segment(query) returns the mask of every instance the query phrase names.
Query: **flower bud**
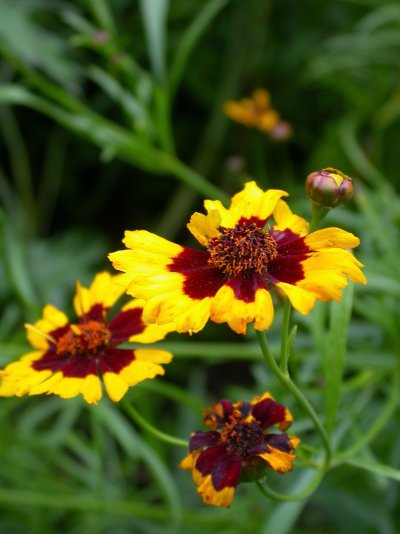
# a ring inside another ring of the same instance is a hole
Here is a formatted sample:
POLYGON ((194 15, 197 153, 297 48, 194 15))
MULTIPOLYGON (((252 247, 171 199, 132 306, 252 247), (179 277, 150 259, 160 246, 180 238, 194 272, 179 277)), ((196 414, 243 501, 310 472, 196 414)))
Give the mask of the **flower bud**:
POLYGON ((340 171, 333 168, 329 167, 319 171, 313 172, 308 175, 305 186, 308 197, 315 203, 325 208, 332 208, 347 201, 352 197, 354 188, 352 179, 340 171))

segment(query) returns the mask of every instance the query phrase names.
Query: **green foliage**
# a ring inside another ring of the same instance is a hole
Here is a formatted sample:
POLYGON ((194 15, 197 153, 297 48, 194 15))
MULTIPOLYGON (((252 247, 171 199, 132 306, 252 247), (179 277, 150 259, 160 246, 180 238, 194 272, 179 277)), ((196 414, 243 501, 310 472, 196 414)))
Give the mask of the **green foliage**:
MULTIPOLYGON (((212 324, 194 337, 173 335, 159 344, 176 355, 164 379, 135 386, 127 396, 139 412, 158 430, 187 439, 191 432, 201 428, 201 408, 223 397, 251 399, 255 392, 268 390, 295 413, 292 433, 302 438, 294 471, 282 478, 272 472, 267 481, 274 492, 291 497, 304 491, 315 481, 316 492, 301 500, 274 503, 250 484, 240 485, 230 511, 202 506, 188 473, 176 469, 185 452, 160 443, 147 431, 140 432, 118 407, 105 402, 90 408, 79 399, 65 401, 47 397, 1 399, 0 531, 8 534, 65 532, 70 534, 165 533, 297 533, 398 532, 400 463, 399 428, 400 271, 399 267, 400 211, 398 140, 400 133, 400 8, 394 0, 337 0, 332 2, 277 0, 172 0, 51 2, 44 0, 17 2, 0 0, 0 350, 1 367, 29 351, 22 323, 38 319, 42 305, 51 302, 68 312, 75 281, 87 282, 98 269, 109 268, 106 253, 118 248, 124 229, 145 228, 185 243, 188 215, 201 206, 202 198, 228 199, 250 175, 263 187, 288 189, 293 210, 309 218, 310 210, 303 191, 304 178, 313 170, 333 165, 353 177, 357 190, 351 205, 330 212, 324 224, 352 230, 362 241, 357 257, 364 263, 368 286, 348 287, 340 303, 319 303, 308 317, 293 313, 292 323, 298 325, 285 349, 291 376, 326 426, 333 455, 331 467, 322 480, 314 478, 323 461, 323 444, 307 412, 263 364, 255 336, 238 337, 223 326, 212 324), (228 120, 222 114, 223 101, 249 94, 257 87, 268 87, 274 105, 293 128, 292 138, 278 143, 228 120)), ((277 303, 277 314, 268 336, 272 356, 278 356, 284 308, 277 303)))

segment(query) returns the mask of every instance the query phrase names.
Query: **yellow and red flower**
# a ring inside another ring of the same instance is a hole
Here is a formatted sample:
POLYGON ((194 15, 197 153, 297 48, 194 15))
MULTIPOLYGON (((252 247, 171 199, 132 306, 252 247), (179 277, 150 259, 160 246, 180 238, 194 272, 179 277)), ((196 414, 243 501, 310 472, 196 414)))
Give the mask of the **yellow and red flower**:
POLYGON ((269 92, 264 89, 256 89, 253 93, 251 98, 244 98, 239 101, 229 100, 224 103, 223 110, 226 116, 232 120, 247 127, 254 127, 264 133, 269 134, 271 138, 279 140, 287 138, 291 133, 291 128, 289 124, 281 119, 280 115, 271 105, 269 92))
POLYGON ((277 425, 282 432, 289 427, 293 419, 288 409, 276 402, 267 391, 261 396, 254 397, 251 402, 232 402, 228 400, 222 400, 211 409, 206 410, 205 424, 211 427, 210 431, 199 431, 191 435, 189 446, 189 454, 181 461, 180 468, 190 470, 198 492, 206 504, 226 507, 230 506, 238 482, 256 480, 265 475, 268 469, 282 474, 291 470, 293 462, 297 457, 292 453, 300 441, 299 438, 282 433, 269 432, 270 428, 277 425))
POLYGON ((280 289, 290 300, 294 308, 303 314, 309 314, 316 300, 340 300, 342 288, 347 285, 347 277, 355 282, 367 283, 360 269, 363 265, 346 249, 356 247, 360 240, 352 234, 338 228, 328 228, 308 234, 308 222, 293 213, 282 199, 287 193, 280 190, 263 191, 253 182, 248 182, 242 191, 233 197, 230 208, 226 209, 219 201, 205 200, 206 215, 194 212, 188 225, 189 230, 206 249, 201 250, 180 246, 143 230, 126 232, 124 242, 128 249, 109 254, 115 268, 125 272, 122 278, 129 294, 146 300, 143 316, 145 322, 163 324, 175 321, 177 332, 197 332, 203 328, 209 318, 218 323, 226 322, 236 333, 245 333, 247 324, 254 322, 254 327, 261 331, 270 327, 274 312, 270 289, 274 286, 280 289))
POLYGON ((88 403, 97 403, 102 396, 101 377, 109 397, 116 402, 124 396, 128 388, 146 379, 164 374, 164 369, 160 364, 169 363, 173 357, 170 353, 162 350, 148 349, 122 349, 117 346, 127 341, 142 343, 150 343, 161 339, 173 329, 172 325, 147 325, 142 321, 143 301, 137 300, 130 301, 111 319, 107 318, 108 311, 113 306, 125 289, 115 281, 121 276, 112 276, 106 272, 97 274, 89 288, 82 287, 78 282, 74 305, 78 318, 77 323, 71 323, 63 312, 48 304, 43 311, 43 317, 33 325, 26 324, 28 340, 35 350, 25 355, 19 360, 8 365, 0 374, 0 396, 17 396, 43 394, 54 394, 64 398, 71 398, 81 394, 88 403))

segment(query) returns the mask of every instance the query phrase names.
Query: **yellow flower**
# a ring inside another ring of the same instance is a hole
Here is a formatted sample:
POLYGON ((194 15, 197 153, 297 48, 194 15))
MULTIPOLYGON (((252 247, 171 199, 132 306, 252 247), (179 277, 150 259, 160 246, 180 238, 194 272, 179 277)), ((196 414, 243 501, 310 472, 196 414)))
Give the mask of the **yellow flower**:
POLYGON ((253 182, 248 182, 242 191, 233 197, 230 208, 226 209, 219 201, 205 200, 206 215, 194 213, 187 227, 206 250, 183 247, 143 230, 126 232, 124 242, 128 249, 109 254, 115 268, 126 273, 121 277, 129 294, 146 300, 143 315, 145 323, 167 324, 174 321, 178 332, 197 332, 203 328, 209 318, 218 323, 226 322, 236 333, 245 333, 247 324, 254 323, 254 327, 261 331, 270 327, 274 312, 270 290, 274 285, 284 292, 296 310, 303 314, 309 314, 316 300, 340 300, 342 288, 347 285, 347 277, 356 282, 367 283, 360 269, 363 265, 346 249, 358 246, 360 240, 352 234, 338 228, 328 228, 308 234, 308 222, 293 213, 281 198, 288 194, 280 190, 263 191, 253 182), (270 222, 272 215, 276 223, 270 222))
POLYGON ((146 379, 165 374, 160 364, 171 362, 172 355, 167 351, 142 348, 138 349, 120 349, 119 345, 127 341, 142 343, 150 343, 162 339, 174 326, 145 325, 142 319, 143 301, 135 300, 129 301, 110 321, 107 317, 108 312, 124 291, 124 287, 115 282, 121 276, 112 276, 106 272, 97 274, 89 288, 82 287, 78 282, 74 305, 79 320, 74 324, 69 322, 67 316, 52 305, 47 305, 43 311, 43 317, 33 325, 26 324, 28 340, 35 350, 25 355, 19 360, 8 365, 0 374, 0 396, 15 396, 45 394, 54 394, 64 398, 71 398, 81 394, 88 403, 97 403, 102 396, 101 377, 109 397, 116 402, 124 396, 128 388, 146 379))
POLYGON ((257 128, 264 133, 268 134, 275 139, 282 139, 286 138, 290 135, 291 131, 290 125, 286 122, 282 120, 278 112, 274 109, 271 106, 269 93, 264 89, 256 89, 253 93, 251 98, 244 98, 239 101, 230 100, 224 103, 223 110, 227 117, 236 122, 245 126, 257 128))
POLYGON ((288 409, 276 402, 267 391, 261 396, 254 397, 250 403, 241 401, 233 403, 228 400, 221 400, 212 409, 206 410, 205 424, 211 427, 210 431, 198 431, 192 435, 189 444, 189 453, 180 464, 180 468, 192 471, 193 479, 205 504, 224 507, 229 507, 233 498, 237 484, 242 481, 256 480, 264 476, 268 469, 281 473, 289 472, 296 457, 292 452, 300 442, 299 438, 282 433, 269 433, 269 429, 277 425, 281 431, 287 430, 293 419, 288 409))

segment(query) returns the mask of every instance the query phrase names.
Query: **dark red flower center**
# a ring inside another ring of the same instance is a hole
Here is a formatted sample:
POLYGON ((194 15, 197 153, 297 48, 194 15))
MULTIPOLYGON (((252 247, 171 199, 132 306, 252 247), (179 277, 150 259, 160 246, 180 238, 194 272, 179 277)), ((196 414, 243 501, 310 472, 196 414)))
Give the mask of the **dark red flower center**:
POLYGON ((232 277, 249 270, 262 274, 270 261, 274 259, 278 254, 276 241, 272 236, 254 223, 237 223, 234 228, 230 228, 220 227, 220 235, 210 240, 208 246, 208 251, 210 255, 208 263, 213 266, 232 277))
POLYGON ((111 339, 111 332, 104 323, 96 321, 90 320, 86 323, 74 325, 74 329, 69 330, 57 340, 56 351, 58 355, 74 357, 83 355, 95 358, 100 354, 109 346, 111 339))
POLYGON ((229 449, 239 454, 243 458, 244 458, 252 454, 252 450, 255 447, 264 443, 264 434, 259 424, 253 420, 248 421, 240 420, 241 415, 235 413, 229 417, 230 421, 224 424, 224 428, 221 433, 221 438, 226 444, 229 449))

